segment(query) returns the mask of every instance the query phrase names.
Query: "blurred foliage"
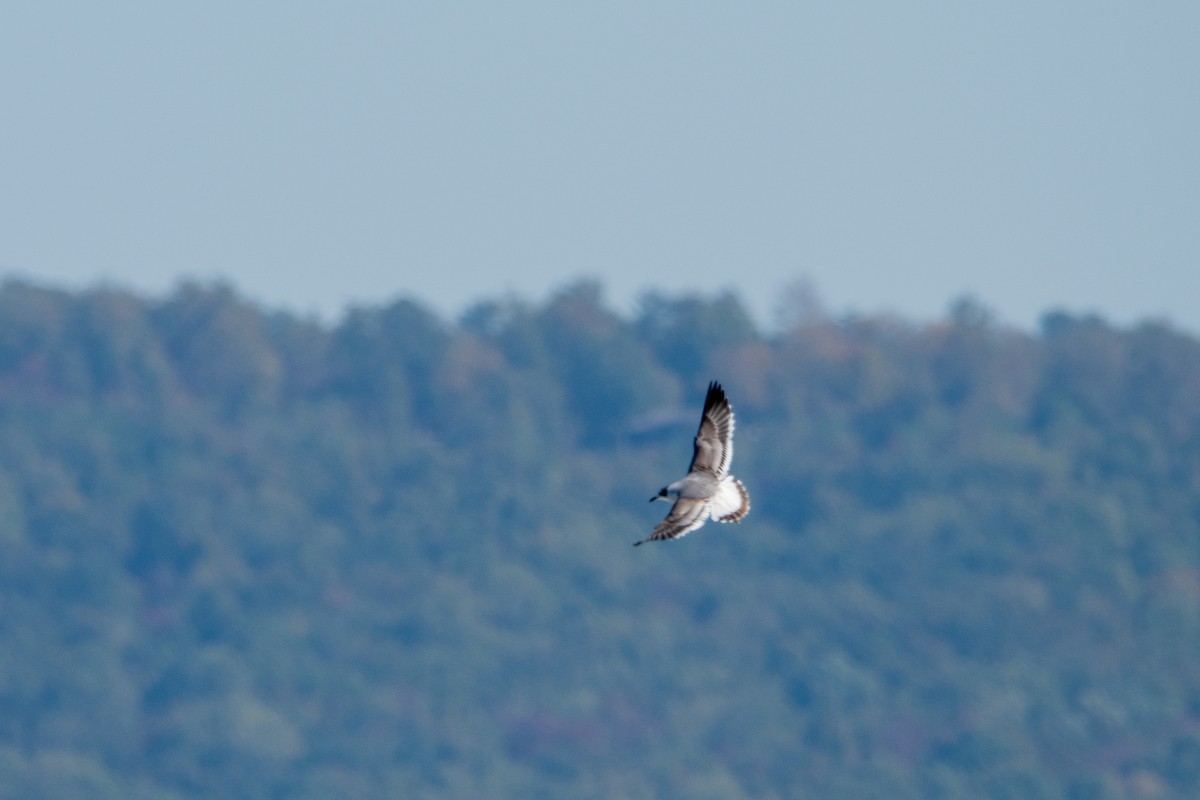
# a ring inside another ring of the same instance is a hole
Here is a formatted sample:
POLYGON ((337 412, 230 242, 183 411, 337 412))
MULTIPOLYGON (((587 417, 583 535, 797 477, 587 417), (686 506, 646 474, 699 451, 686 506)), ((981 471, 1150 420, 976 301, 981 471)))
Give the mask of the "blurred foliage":
POLYGON ((256 308, 226 286, 186 284, 160 302, 109 289, 73 294, 10 281, 0 297, 0 798, 396 797, 525 798, 1188 798, 1200 789, 1200 342, 1160 323, 1119 330, 1097 318, 1050 313, 1036 336, 1007 329, 971 299, 928 326, 879 317, 832 320, 810 303, 770 336, 758 330, 735 296, 645 296, 633 320, 610 311, 597 284, 571 285, 539 307, 512 300, 482 302, 452 324, 410 301, 351 311, 336 327, 256 308), (664 511, 645 499, 685 468, 705 383, 723 381, 739 413, 736 472, 751 490, 755 510, 740 526, 709 526, 679 542, 631 549, 664 511))

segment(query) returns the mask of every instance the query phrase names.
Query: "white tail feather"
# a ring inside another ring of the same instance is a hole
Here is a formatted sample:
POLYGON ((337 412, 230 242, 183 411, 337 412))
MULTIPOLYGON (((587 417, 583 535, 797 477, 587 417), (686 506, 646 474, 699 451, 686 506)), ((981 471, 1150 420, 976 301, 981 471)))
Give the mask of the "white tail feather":
POLYGON ((710 507, 710 513, 712 518, 720 522, 736 522, 743 518, 750 511, 750 504, 748 492, 741 482, 731 476, 727 476, 720 484, 718 490, 711 500, 710 507))

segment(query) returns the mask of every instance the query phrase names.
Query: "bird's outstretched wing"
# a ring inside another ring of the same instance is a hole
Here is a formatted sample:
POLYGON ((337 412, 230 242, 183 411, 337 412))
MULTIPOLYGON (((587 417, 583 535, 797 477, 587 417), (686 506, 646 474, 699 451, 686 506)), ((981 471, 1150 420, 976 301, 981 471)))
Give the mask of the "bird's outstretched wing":
POLYGON ((701 471, 710 473, 719 478, 724 477, 732 460, 733 450, 732 440, 734 428, 734 416, 730 405, 720 384, 714 381, 709 385, 699 428, 694 444, 694 455, 688 472, 701 471))
POLYGON ((633 544, 637 546, 649 541, 657 541, 678 538, 702 526, 708 517, 709 506, 706 500, 681 497, 677 500, 664 520, 657 525, 649 537, 633 544))

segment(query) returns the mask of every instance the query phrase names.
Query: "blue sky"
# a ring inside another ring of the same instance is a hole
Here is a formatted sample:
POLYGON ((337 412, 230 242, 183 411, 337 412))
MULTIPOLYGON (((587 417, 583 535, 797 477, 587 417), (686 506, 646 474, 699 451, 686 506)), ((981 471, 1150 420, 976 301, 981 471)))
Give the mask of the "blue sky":
POLYGON ((616 307, 631 310, 641 291, 736 291, 764 322, 773 319, 789 285, 807 279, 834 314, 892 312, 923 321, 942 315, 952 299, 969 292, 1010 323, 1031 327, 1048 308, 1098 312, 1123 325, 1154 316, 1200 332, 1200 3, 933 3, 385 3, 191 4, 8 4, 0 19, 0 272, 73 288, 108 281, 157 295, 185 277, 222 277, 264 304, 334 318, 348 303, 377 304, 405 294, 453 316, 474 301, 512 292, 535 301, 579 276, 599 278, 616 307))

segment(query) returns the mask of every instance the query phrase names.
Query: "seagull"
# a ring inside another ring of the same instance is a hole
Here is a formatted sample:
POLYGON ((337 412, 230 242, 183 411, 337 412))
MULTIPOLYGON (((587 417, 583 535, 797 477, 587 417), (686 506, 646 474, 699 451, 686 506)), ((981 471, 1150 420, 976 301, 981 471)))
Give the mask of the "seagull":
POLYGON ((749 494, 740 481, 728 474, 733 452, 734 414, 723 389, 717 381, 709 383, 699 428, 694 443, 694 453, 687 475, 661 489, 650 501, 662 500, 675 502, 666 518, 656 526, 650 536, 633 544, 637 547, 645 542, 675 539, 701 527, 709 517, 723 523, 740 521, 750 511, 749 494))

